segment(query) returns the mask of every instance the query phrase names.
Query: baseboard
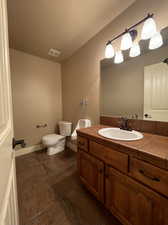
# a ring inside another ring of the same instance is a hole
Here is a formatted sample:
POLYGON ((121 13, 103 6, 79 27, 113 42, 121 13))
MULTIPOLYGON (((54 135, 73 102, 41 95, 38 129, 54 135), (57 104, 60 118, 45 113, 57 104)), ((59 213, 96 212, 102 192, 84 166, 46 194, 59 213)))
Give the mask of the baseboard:
POLYGON ((42 145, 40 144, 38 145, 36 145, 24 148, 19 149, 15 151, 15 157, 16 157, 27 154, 37 151, 41 150, 42 149, 42 145))

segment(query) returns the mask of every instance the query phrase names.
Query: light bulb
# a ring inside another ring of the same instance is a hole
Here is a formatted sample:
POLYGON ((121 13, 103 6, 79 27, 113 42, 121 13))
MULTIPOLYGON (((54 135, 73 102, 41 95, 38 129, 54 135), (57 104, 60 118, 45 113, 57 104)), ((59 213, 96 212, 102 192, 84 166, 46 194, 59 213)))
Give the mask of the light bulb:
POLYGON ((105 57, 108 58, 113 58, 115 53, 114 54, 114 49, 111 43, 108 43, 106 46, 105 53, 105 57))
POLYGON ((139 43, 135 42, 134 42, 132 47, 131 47, 129 55, 130 57, 134 57, 139 56, 141 52, 140 49, 139 43))
POLYGON ((132 38, 129 32, 128 32, 124 34, 121 41, 121 50, 126 50, 132 47, 132 38))
POLYGON ((152 49, 156 49, 162 46, 163 44, 163 39, 161 34, 159 33, 161 32, 156 32, 154 36, 150 39, 149 45, 149 49, 154 50, 152 49))
POLYGON ((157 31, 156 26, 156 24, 153 18, 148 18, 150 19, 147 19, 144 23, 142 30, 141 37, 142 40, 146 40, 151 38, 157 31))
POLYGON ((123 56, 122 51, 117 51, 115 55, 114 62, 116 64, 122 63, 124 61, 124 57, 123 56))

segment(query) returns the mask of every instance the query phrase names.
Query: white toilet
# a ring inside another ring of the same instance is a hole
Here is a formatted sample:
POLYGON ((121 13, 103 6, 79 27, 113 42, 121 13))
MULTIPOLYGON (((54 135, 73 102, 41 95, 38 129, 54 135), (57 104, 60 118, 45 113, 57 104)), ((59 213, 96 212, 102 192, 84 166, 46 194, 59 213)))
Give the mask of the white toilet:
POLYGON ((47 146, 47 154, 49 155, 53 155, 64 150, 65 148, 65 146, 66 136, 70 136, 71 134, 72 127, 72 123, 71 122, 61 121, 59 123, 59 131, 60 135, 56 134, 52 134, 46 135, 42 137, 42 143, 46 148, 47 146))

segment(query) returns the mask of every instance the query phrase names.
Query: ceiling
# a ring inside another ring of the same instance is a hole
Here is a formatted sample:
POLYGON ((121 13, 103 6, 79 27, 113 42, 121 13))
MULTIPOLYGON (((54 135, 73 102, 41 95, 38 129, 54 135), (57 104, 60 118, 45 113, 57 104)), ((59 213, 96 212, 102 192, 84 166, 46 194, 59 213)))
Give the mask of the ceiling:
POLYGON ((38 56, 59 62, 69 57, 97 33, 130 5, 135 1, 133 0, 63 0, 8 0, 9 33, 10 47, 38 56), (61 51, 61 55, 57 58, 53 58, 47 55, 50 48, 54 48, 61 51))

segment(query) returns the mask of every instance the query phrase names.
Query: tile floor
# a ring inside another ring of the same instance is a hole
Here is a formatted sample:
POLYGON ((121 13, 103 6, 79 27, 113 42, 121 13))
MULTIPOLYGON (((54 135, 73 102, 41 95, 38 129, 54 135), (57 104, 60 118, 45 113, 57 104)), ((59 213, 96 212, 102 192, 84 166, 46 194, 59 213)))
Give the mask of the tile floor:
POLYGON ((76 166, 76 154, 68 149, 54 156, 47 156, 45 150, 18 157, 16 160, 17 183, 18 189, 19 209, 20 217, 20 225, 120 225, 117 221, 83 186, 78 178, 76 166))

